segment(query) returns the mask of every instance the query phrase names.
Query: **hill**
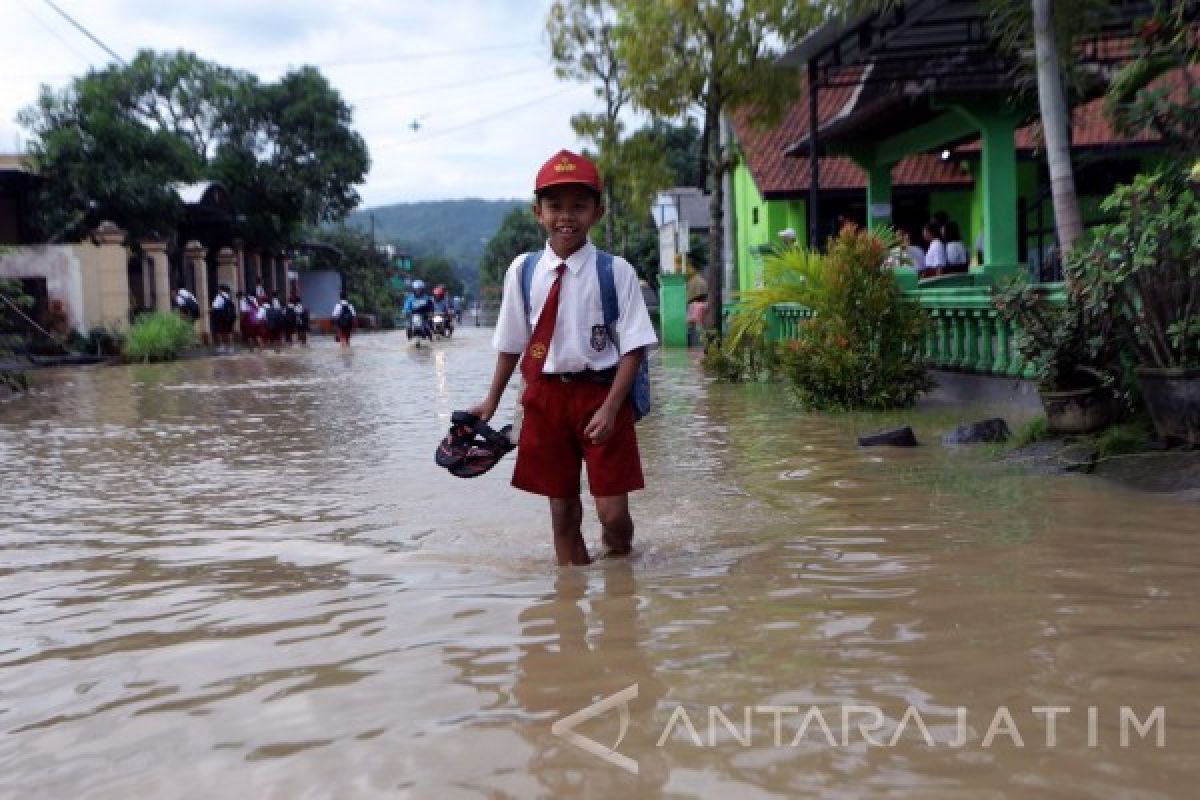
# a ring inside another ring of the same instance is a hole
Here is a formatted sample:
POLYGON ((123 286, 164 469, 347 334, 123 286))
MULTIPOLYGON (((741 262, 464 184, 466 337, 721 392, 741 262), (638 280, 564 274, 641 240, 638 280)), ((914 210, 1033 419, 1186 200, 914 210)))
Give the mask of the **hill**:
POLYGON ((487 243, 499 227, 504 216, 513 208, 529 202, 524 200, 493 200, 467 198, 456 200, 402 203, 356 211, 346 220, 349 226, 369 232, 374 217, 376 242, 393 243, 407 250, 415 257, 443 255, 454 263, 456 273, 468 286, 471 294, 478 294, 478 265, 487 243))

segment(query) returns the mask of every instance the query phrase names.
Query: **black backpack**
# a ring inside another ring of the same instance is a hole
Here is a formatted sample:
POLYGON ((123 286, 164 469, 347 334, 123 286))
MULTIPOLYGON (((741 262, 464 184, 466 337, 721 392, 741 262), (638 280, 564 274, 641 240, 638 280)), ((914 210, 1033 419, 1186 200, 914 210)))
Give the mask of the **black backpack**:
POLYGON ((337 326, 343 330, 348 330, 352 328, 355 316, 354 312, 348 302, 342 302, 336 321, 337 326))
POLYGON ((223 303, 222 307, 218 310, 221 317, 225 322, 231 324, 236 321, 237 313, 234 300, 227 295, 222 294, 223 303))
POLYGON ((266 313, 266 319, 268 330, 273 331, 277 331, 282 329, 284 322, 284 315, 281 310, 273 306, 269 306, 266 313))
POLYGON ((198 302, 194 297, 189 296, 189 297, 184 298, 183 310, 186 315, 194 320, 198 318, 200 314, 200 310, 198 302))

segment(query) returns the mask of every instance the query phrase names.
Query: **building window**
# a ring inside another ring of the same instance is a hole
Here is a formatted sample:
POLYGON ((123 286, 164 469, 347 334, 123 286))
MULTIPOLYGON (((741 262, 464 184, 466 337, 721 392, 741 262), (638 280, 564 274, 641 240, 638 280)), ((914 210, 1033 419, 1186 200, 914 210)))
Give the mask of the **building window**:
POLYGON ((752 210, 752 224, 756 226, 759 222, 759 208, 755 206, 752 210))

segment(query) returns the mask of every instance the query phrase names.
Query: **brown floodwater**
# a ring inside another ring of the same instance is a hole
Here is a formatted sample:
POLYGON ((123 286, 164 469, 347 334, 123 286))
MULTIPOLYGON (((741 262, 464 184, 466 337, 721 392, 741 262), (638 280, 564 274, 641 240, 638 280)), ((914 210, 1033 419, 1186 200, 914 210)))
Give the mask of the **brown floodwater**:
MULTIPOLYGON (((1193 798, 1200 773, 1200 505, 1076 476, 1030 476, 997 463, 982 449, 943 450, 935 440, 959 413, 827 417, 793 412, 777 387, 711 385, 687 352, 655 356, 656 412, 639 426, 649 489, 635 496, 636 557, 577 569, 554 568, 544 501, 508 488, 512 459, 474 481, 451 478, 431 461, 451 411, 480 398, 493 366, 486 331, 467 327, 456 340, 417 352, 396 335, 359 336, 347 355, 325 340, 306 351, 231 356, 170 364, 37 372, 32 393, 0 402, 0 796, 27 798, 624 797, 1193 798), (906 418, 929 445, 912 450, 858 450, 853 435, 906 418), (555 722, 615 693, 614 707, 573 728, 607 759, 552 731, 555 722)), ((585 533, 595 547, 599 530, 590 518, 585 533)))

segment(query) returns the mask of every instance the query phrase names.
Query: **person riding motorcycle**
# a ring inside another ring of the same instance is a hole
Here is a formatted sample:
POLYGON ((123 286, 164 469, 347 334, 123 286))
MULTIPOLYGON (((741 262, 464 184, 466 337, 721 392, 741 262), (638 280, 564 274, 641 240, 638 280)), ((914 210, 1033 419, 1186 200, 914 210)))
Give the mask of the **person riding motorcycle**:
POLYGON ((411 285, 411 292, 406 296, 402 313, 405 319, 409 320, 409 336, 419 335, 431 339, 430 319, 434 310, 434 304, 433 299, 430 295, 426 294, 424 281, 418 279, 413 281, 411 285), (414 314, 420 314, 424 320, 424 330, 420 332, 412 329, 411 319, 414 314))
POLYGON ((444 285, 437 285, 432 291, 434 307, 434 314, 438 314, 442 315, 446 335, 452 333, 454 325, 454 317, 449 300, 446 295, 446 291, 444 285))

